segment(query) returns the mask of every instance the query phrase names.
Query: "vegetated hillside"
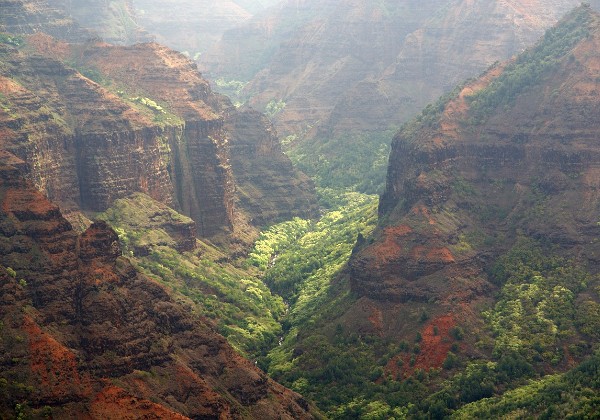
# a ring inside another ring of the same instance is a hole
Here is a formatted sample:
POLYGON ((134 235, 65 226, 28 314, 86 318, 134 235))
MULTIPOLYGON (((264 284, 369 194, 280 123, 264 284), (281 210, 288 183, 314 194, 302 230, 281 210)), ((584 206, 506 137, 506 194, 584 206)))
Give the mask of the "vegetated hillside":
MULTIPOLYGON (((271 112, 279 133, 291 142, 291 155, 307 170, 314 169, 320 177, 333 178, 343 169, 348 175, 337 178, 339 184, 370 191, 375 189, 354 179, 352 159, 345 151, 360 149, 366 152, 354 162, 367 168, 377 161, 378 151, 389 146, 389 138, 381 142, 380 133, 396 128, 414 116, 427 104, 450 90, 464 79, 477 75, 495 61, 507 59, 532 44, 565 13, 579 4, 579 0, 535 1, 524 0, 504 1, 399 1, 367 2, 355 0, 310 1, 287 1, 252 19, 246 24, 226 32, 218 45, 199 60, 202 71, 225 86, 230 81, 248 82, 241 91, 242 98, 255 108, 271 112)), ((380 176, 377 185, 382 185, 380 176)))
MULTIPOLYGON (((600 69, 597 52, 600 45, 600 17, 584 5, 568 15, 537 44, 513 60, 495 66, 438 101, 401 129, 392 145, 386 189, 379 203, 379 225, 370 239, 359 237, 346 272, 331 281, 336 285, 311 322, 294 330, 270 356, 269 372, 280 381, 314 399, 334 419, 363 416, 434 417, 449 415, 464 405, 514 389, 501 398, 466 407, 455 414, 483 418, 499 413, 514 413, 512 403, 522 404, 523 413, 551 415, 572 412, 592 415, 597 409, 598 384, 580 377, 595 373, 593 360, 563 377, 546 375, 573 369, 597 350, 600 303, 600 241, 600 146, 598 142, 600 69), (332 309, 327 303, 338 299, 339 307, 332 309)), ((302 289, 302 283, 288 287, 302 289)))
POLYGON ((0 168, 0 393, 0 417, 5 418, 164 418, 173 419, 196 418, 312 418, 318 415, 303 398, 275 383, 248 361, 240 357, 204 319, 195 314, 186 302, 173 299, 165 288, 141 274, 122 256, 116 233, 104 222, 96 222, 80 235, 74 232, 57 207, 21 176, 23 163, 14 158, 11 166, 3 163, 0 168))
POLYGON ((174 49, 185 52, 196 59, 218 40, 226 30, 241 24, 266 7, 277 2, 277 0, 250 1, 244 0, 204 0, 200 1, 190 0, 185 1, 177 0, 131 0, 138 24, 156 36, 157 41, 174 49))
POLYGON ((275 345, 282 333, 281 320, 285 312, 284 303, 280 296, 274 295, 254 271, 234 265, 236 258, 210 244, 195 238, 195 222, 144 194, 138 193, 126 198, 116 200, 111 208, 96 217, 106 221, 118 233, 123 252, 137 269, 163 285, 174 295, 189 302, 195 311, 213 322, 219 332, 224 335, 232 346, 251 360, 255 360, 275 345))
POLYGON ((232 232, 244 241, 250 240, 252 230, 247 224, 258 226, 295 215, 312 217, 316 212, 316 203, 311 182, 293 167, 283 153, 269 123, 258 113, 237 111, 226 98, 213 93, 192 62, 180 54, 157 44, 141 44, 131 47, 118 47, 101 43, 67 44, 39 33, 29 39, 9 36, 1 43, 0 70, 0 126, 3 131, 0 146, 26 161, 28 176, 35 185, 75 218, 79 211, 104 211, 116 200, 135 192, 143 192, 191 217, 196 222, 199 235, 213 237, 232 232))

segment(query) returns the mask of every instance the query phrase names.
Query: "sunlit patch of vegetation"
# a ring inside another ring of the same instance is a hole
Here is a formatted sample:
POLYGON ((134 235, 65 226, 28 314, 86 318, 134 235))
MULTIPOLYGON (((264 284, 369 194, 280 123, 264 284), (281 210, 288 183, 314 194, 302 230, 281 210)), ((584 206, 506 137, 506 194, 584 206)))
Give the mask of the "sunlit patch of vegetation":
POLYGON ((264 113, 270 118, 272 119, 278 114, 284 110, 286 106, 286 103, 282 100, 276 100, 272 99, 265 107, 264 113))
POLYGON ((19 47, 23 45, 24 45, 25 41, 23 37, 21 36, 5 33, 0 33, 0 43, 10 45, 15 47, 19 47))
POLYGON ((140 271, 155 279, 177 294, 194 303, 197 312, 215 321, 220 331, 234 347, 249 357, 255 358, 276 344, 282 332, 280 320, 285 311, 283 300, 273 294, 256 274, 236 267, 227 262, 223 253, 210 244, 199 242, 195 251, 181 252, 176 250, 176 242, 168 232, 149 223, 150 217, 154 222, 160 215, 167 224, 176 221, 180 223, 191 223, 191 219, 172 210, 164 208, 143 194, 137 194, 127 199, 116 200, 112 207, 98 217, 108 222, 118 234, 124 248, 124 253, 140 271))

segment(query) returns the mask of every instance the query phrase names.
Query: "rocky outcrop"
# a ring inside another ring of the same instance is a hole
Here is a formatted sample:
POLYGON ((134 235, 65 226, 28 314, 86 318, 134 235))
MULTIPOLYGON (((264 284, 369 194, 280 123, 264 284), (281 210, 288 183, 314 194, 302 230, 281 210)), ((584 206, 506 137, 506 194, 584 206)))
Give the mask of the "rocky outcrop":
POLYGON ((126 198, 116 200, 108 211, 104 212, 104 218, 114 227, 126 225, 128 229, 138 239, 133 248, 134 256, 148 256, 154 247, 167 246, 175 249, 180 252, 193 250, 196 245, 196 224, 192 219, 182 215, 167 206, 156 201, 143 193, 136 193, 126 198))
MULTIPOLYGON (((3 131, 0 147, 26 162, 28 177, 66 212, 106 210, 115 200, 139 191, 189 216, 196 222, 198 233, 204 236, 213 236, 237 230, 236 222, 240 217, 250 219, 255 216, 236 209, 236 177, 243 179, 249 175, 232 171, 230 138, 241 138, 224 123, 229 118, 236 119, 236 111, 225 98, 213 93, 193 64, 182 55, 157 44, 143 44, 132 47, 116 47, 103 44, 72 45, 59 42, 39 33, 28 40, 29 45, 40 53, 25 52, 8 45, 0 45, 3 51, 0 78, 0 126, 3 131), (67 61, 75 64, 79 71, 65 65, 67 61)), ((272 170, 258 161, 264 157, 264 161, 280 162, 286 172, 280 175, 277 182, 292 195, 306 198, 308 209, 294 210, 295 203, 279 199, 281 190, 274 189, 254 201, 264 200, 269 216, 257 215, 257 223, 269 222, 291 215, 314 214, 315 200, 312 187, 301 174, 292 170, 280 149, 273 147, 257 158, 252 176, 257 180, 273 174, 272 170)), ((255 114, 258 128, 251 135, 276 140, 268 131, 259 114, 255 114)), ((235 155, 234 160, 239 161, 243 157, 235 155)))
POLYGON ((17 416, 18 412, 33 416, 93 418, 124 418, 121 416, 165 418, 311 418, 316 414, 300 396, 276 384, 249 362, 243 359, 206 323, 192 314, 190 309, 173 300, 162 287, 138 273, 129 262, 121 256, 116 234, 103 222, 96 222, 80 236, 73 231, 56 206, 24 180, 18 170, 8 164, 0 167, 0 317, 2 332, 0 364, 0 409, 3 417, 17 416))
POLYGON ((480 78, 465 85, 453 99, 436 104, 399 132, 394 141, 390 158, 386 190, 380 201, 381 228, 377 230, 375 241, 354 254, 350 264, 353 291, 379 301, 454 302, 457 296, 464 305, 484 293, 489 286, 485 269, 495 257, 511 247, 516 237, 525 235, 554 246, 556 251, 577 259, 593 271, 598 271, 598 216, 600 209, 600 151, 597 140, 599 113, 597 90, 599 62, 594 53, 600 44, 600 17, 584 6, 574 12, 534 48, 513 61, 493 68, 480 78))
POLYGON ((251 222, 259 226, 264 226, 275 221, 288 220, 296 216, 307 218, 318 217, 318 207, 312 195, 308 193, 313 188, 311 180, 292 166, 291 162, 282 152, 280 143, 273 126, 265 116, 255 110, 233 113, 226 121, 226 126, 231 135, 230 141, 232 170, 236 181, 236 195, 239 200, 239 206, 247 211, 253 218, 251 222), (281 209, 290 209, 285 212, 281 209))
POLYGON ((31 34, 39 32, 43 32, 58 38, 76 42, 82 42, 96 35, 81 26, 56 4, 61 2, 50 2, 46 0, 2 0, 0 3, 0 32, 6 32, 16 34, 31 34))

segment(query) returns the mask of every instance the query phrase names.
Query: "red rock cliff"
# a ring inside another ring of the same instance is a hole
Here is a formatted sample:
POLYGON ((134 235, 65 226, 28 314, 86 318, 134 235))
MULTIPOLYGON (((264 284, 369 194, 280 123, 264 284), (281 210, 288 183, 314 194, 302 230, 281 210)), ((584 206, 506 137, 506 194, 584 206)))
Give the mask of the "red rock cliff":
MULTIPOLYGON (((225 98, 213 94, 192 63, 183 56, 157 44, 144 44, 133 47, 116 47, 100 44, 75 47, 38 34, 28 42, 43 55, 23 51, 4 45, 0 81, 3 106, 0 110, 0 120, 3 132, 1 148, 12 152, 28 163, 28 174, 36 186, 67 211, 79 209, 97 211, 105 210, 114 200, 135 192, 142 192, 192 217, 198 225, 198 232, 206 237, 235 229, 236 178, 242 179, 250 175, 232 170, 231 159, 233 139, 272 136, 257 113, 257 125, 247 135, 234 132, 240 127, 224 124, 228 118, 237 119, 237 112, 225 98), (64 60, 76 61, 79 72, 65 65, 64 60), (99 82, 93 82, 82 73, 99 82)), ((263 191, 260 199, 270 211, 268 217, 256 217, 257 225, 291 215, 314 216, 315 200, 311 184, 291 167, 279 148, 270 148, 270 159, 257 160, 252 165, 254 179, 273 175, 268 165, 273 161, 283 162, 278 178, 282 189, 266 189, 257 184, 257 189, 263 191), (280 198, 288 194, 303 197, 308 206, 295 210, 295 204, 280 198)), ((252 209, 248 206, 238 211, 250 211, 245 217, 253 219, 252 209)), ((234 155, 236 163, 246 158, 234 155)))
POLYGON ((191 313, 190 309, 172 299, 162 287, 140 274, 121 256, 116 234, 103 222, 96 222, 80 236, 73 232, 57 207, 25 181, 14 167, 3 165, 0 170, 0 317, 2 332, 0 364, 0 409, 3 417, 15 415, 15 408, 33 416, 50 415, 55 417, 102 418, 144 417, 151 418, 311 418, 314 414, 302 398, 272 381, 248 361, 243 359, 210 327, 191 313))
POLYGON ((487 276, 483 270, 494 257, 508 249, 518 235, 526 235, 555 245, 560 252, 575 258, 594 271, 598 270, 599 245, 595 239, 599 232, 598 219, 600 212, 600 169, 598 83, 600 64, 595 52, 600 44, 600 17, 586 8, 580 8, 557 28, 558 37, 550 33, 533 49, 512 62, 494 67, 480 78, 465 85, 453 99, 433 106, 395 137, 390 158, 386 190, 380 201, 381 228, 377 230, 375 243, 365 246, 351 261, 352 287, 360 295, 379 300, 399 301, 448 302, 460 295, 460 302, 467 302, 485 292, 487 276))

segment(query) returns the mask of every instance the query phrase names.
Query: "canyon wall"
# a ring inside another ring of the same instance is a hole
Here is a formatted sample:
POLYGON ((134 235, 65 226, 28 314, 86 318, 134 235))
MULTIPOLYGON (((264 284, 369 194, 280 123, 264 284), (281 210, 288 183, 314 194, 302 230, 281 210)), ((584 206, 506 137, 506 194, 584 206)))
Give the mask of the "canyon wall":
MULTIPOLYGON (((67 214, 78 210, 103 212, 116 199, 135 192, 143 192, 193 218, 201 235, 208 236, 235 231, 236 211, 249 219, 254 219, 252 211, 261 212, 259 202, 269 209, 269 215, 256 217, 256 224, 261 225, 292 215, 312 216, 316 213, 316 201, 311 183, 294 169, 278 147, 270 147, 246 157, 255 161, 252 165, 254 181, 274 174, 270 166, 279 161, 282 172, 278 174, 279 189, 258 185, 254 208, 241 206, 236 210, 236 177, 249 186, 246 172, 232 170, 232 152, 234 162, 244 161, 246 149, 235 147, 238 140, 250 144, 264 138, 273 143, 276 139, 259 114, 250 114, 256 123, 246 120, 246 126, 226 123, 241 119, 227 99, 213 93, 194 65, 184 56, 157 44, 142 44, 132 47, 116 47, 105 44, 70 45, 38 33, 27 41, 32 50, 26 52, 8 44, 2 44, 0 117, 3 132, 2 147, 26 162, 28 175, 38 188, 60 204, 67 214), (305 199, 306 206, 298 208, 286 198, 290 194, 305 199), (243 133, 247 125, 254 125, 248 133, 243 133)), ((253 195, 248 187, 242 196, 253 195)))
POLYGON ((450 100, 443 98, 397 134, 392 145, 386 187, 379 206, 381 227, 377 230, 374 243, 362 245, 350 262, 352 288, 358 295, 381 301, 404 302, 439 302, 450 310, 458 300, 463 304, 486 294, 490 287, 486 270, 498 255, 511 248, 519 237, 532 237, 594 272, 599 271, 598 215, 600 211, 600 153, 597 134, 599 130, 598 84, 599 60, 594 53, 600 44, 600 18, 583 6, 533 48, 511 62, 496 66, 479 78, 464 85, 450 100))
POLYGON ((204 320, 193 314, 191 308, 171 298, 164 288, 136 271, 126 258, 122 258, 117 234, 103 222, 96 222, 80 235, 74 232, 57 207, 27 181, 14 165, 3 163, 0 167, 0 319, 2 331, 0 365, 0 412, 3 417, 22 415, 34 417, 120 418, 126 413, 131 417, 165 418, 312 418, 319 415, 300 396, 275 383, 248 361, 242 358, 204 320))
POLYGON ((510 1, 400 1, 367 3, 353 0, 308 1, 287 1, 239 27, 225 33, 221 42, 199 59, 202 70, 211 77, 249 81, 243 93, 253 107, 263 109, 272 100, 285 102, 285 108, 274 118, 281 136, 292 134, 329 138, 353 131, 382 131, 389 127, 397 127, 418 113, 423 107, 467 78, 475 76, 496 61, 506 59, 532 44, 563 15, 581 2, 574 0, 561 0, 546 2, 524 0, 510 1))

